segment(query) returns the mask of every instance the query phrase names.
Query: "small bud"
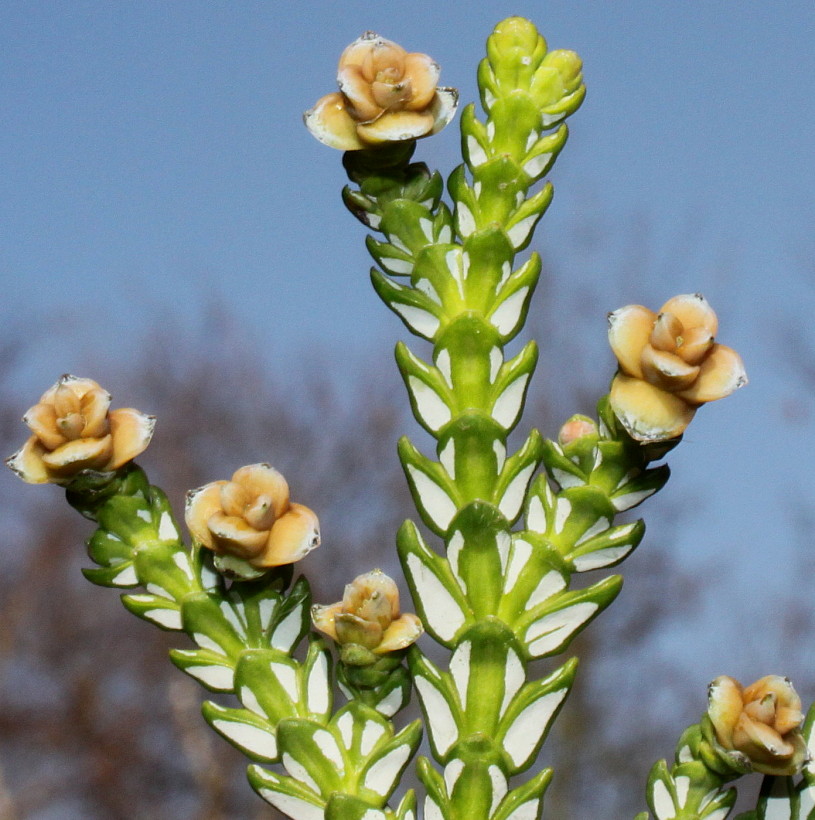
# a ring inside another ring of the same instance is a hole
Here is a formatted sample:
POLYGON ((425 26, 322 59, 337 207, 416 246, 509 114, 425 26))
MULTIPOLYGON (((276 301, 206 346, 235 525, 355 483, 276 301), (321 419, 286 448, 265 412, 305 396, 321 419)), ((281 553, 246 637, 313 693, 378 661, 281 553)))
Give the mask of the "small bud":
POLYGON ((558 441, 562 446, 566 446, 585 436, 595 436, 599 435, 598 427, 595 421, 588 417, 579 414, 573 416, 563 424, 558 434, 558 441))

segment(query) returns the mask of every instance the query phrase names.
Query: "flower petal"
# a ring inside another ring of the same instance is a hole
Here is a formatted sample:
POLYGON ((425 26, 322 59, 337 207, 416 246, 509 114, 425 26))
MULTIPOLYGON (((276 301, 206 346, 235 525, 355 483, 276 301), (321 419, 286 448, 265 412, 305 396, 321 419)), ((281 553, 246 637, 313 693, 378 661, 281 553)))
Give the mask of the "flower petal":
POLYGON ((46 451, 38 438, 35 434, 27 440, 23 447, 6 460, 8 467, 27 483, 40 484, 49 482, 51 477, 42 460, 42 456, 46 451))
POLYGON ((59 430, 56 425, 57 417, 53 404, 42 402, 29 409, 23 417, 24 422, 48 450, 53 450, 65 443, 67 439, 59 430))
POLYGON ((242 486, 247 492, 251 499, 255 499, 262 495, 269 495, 273 502, 274 517, 279 519, 289 508, 289 489, 288 484, 282 474, 267 463, 258 463, 241 467, 232 475, 232 481, 242 486))
POLYGON ((366 147, 357 135, 356 124, 346 109, 344 99, 338 91, 320 98, 313 108, 304 113, 304 123, 315 138, 328 146, 342 150, 358 150, 366 147))
POLYGON ((429 109, 434 119, 433 127, 429 133, 432 135, 441 131, 451 120, 455 114, 459 100, 459 94, 457 88, 443 87, 439 87, 429 109))
POLYGON ((68 478, 85 469, 101 470, 110 468, 110 461, 113 450, 113 443, 111 435, 100 438, 79 439, 69 442, 54 450, 42 453, 42 460, 52 478, 56 480, 68 478))
POLYGON ((266 531, 259 531, 254 528, 242 518, 235 516, 229 516, 219 511, 209 518, 207 525, 212 537, 214 549, 218 552, 234 555, 250 561, 262 551, 269 535, 266 531))
POLYGON ((352 118, 361 121, 371 121, 381 114, 383 109, 375 100, 372 90, 372 84, 363 77, 360 67, 355 65, 350 65, 339 70, 337 80, 340 90, 346 99, 346 109, 352 118))
POLYGON ((381 641, 377 647, 373 649, 375 654, 382 654, 404 648, 412 644, 420 637, 424 630, 421 620, 415 615, 411 613, 405 613, 397 620, 391 623, 385 632, 381 641))
POLYGON ((660 312, 670 312, 678 318, 686 330, 697 327, 704 327, 714 337, 718 328, 717 316, 705 298, 700 293, 679 295, 671 298, 661 307, 660 312))
POLYGON ((336 616, 342 611, 342 601, 331 605, 313 605, 311 612, 312 620, 314 627, 336 641, 337 639, 335 620, 336 616))
POLYGON ((147 415, 133 408, 120 408, 109 412, 108 417, 113 444, 113 450, 109 469, 116 469, 140 454, 146 449, 152 437, 154 431, 156 420, 155 416, 147 415))
POLYGON ((700 404, 725 397, 744 385, 748 382, 742 359, 736 351, 724 345, 716 344, 701 365, 699 374, 695 382, 687 389, 677 392, 677 396, 693 404, 700 404))
POLYGON ((271 567, 292 563, 302 558, 313 549, 320 545, 319 523, 316 514, 304 505, 293 503, 288 511, 276 521, 270 532, 266 546, 262 553, 249 562, 258 567, 271 567))
POLYGON ((404 67, 404 78, 410 80, 412 91, 411 99, 404 106, 409 110, 423 110, 430 104, 434 97, 440 74, 440 67, 432 58, 425 54, 419 53, 410 53, 405 56, 404 67))
POLYGON ((99 389, 97 390, 90 390, 83 395, 80 400, 80 412, 84 422, 82 437, 90 438, 106 435, 110 432, 108 420, 108 413, 111 401, 111 397, 105 390, 99 389))
POLYGON ((608 314, 609 330, 609 343, 624 373, 639 378, 643 377, 641 362, 642 353, 647 344, 658 315, 641 305, 628 305, 608 314))
POLYGON ((733 732, 733 747, 747 755, 753 762, 764 763, 774 763, 780 758, 790 758, 795 750, 793 744, 785 740, 773 729, 764 723, 751 719, 746 713, 742 713, 738 720, 733 732))
POLYGON ((658 350, 648 344, 643 351, 641 359, 641 366, 644 378, 653 385, 672 392, 690 387, 696 379, 700 372, 700 368, 687 363, 676 354, 662 350, 658 350))
POLYGON ((53 403, 55 397, 60 387, 65 386, 69 387, 78 398, 91 391, 98 391, 106 393, 96 381, 86 378, 76 377, 70 374, 64 374, 55 384, 44 393, 39 402, 46 402, 53 403))
POLYGON ((211 517, 222 510, 221 501, 221 489, 228 482, 224 481, 215 481, 187 492, 185 510, 185 520, 192 537, 207 547, 213 550, 214 544, 212 535, 207 524, 211 517))
POLYGON ((416 139, 429 134, 435 126, 434 115, 430 112, 405 111, 387 112, 372 123, 358 124, 357 129, 358 136, 367 143, 376 144, 416 139))
POLYGON ((730 676, 722 675, 713 680, 709 686, 709 699, 708 714, 714 726, 718 740, 727 749, 732 748, 732 733, 741 713, 743 707, 742 686, 730 676))
POLYGON ((618 373, 613 380, 610 393, 611 407, 629 434, 635 439, 641 441, 661 441, 679 436, 691 421, 695 412, 695 408, 676 395, 669 393, 642 380, 618 373))

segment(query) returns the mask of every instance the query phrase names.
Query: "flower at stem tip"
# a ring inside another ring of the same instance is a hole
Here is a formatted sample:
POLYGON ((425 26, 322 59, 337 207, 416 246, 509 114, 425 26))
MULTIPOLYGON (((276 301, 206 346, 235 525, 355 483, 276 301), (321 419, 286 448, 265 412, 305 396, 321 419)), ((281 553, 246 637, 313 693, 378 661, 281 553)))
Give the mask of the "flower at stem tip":
POLYGON ((65 374, 22 417, 33 433, 22 448, 6 460, 7 465, 27 483, 51 483, 67 485, 84 471, 109 472, 118 469, 144 451, 151 440, 156 419, 131 408, 109 409, 111 396, 94 381, 65 374))
POLYGON ((294 563, 320 544, 319 524, 316 514, 306 506, 289 502, 289 487, 284 477, 268 464, 258 463, 239 468, 229 480, 215 481, 187 493, 185 517, 190 532, 200 544, 216 553, 216 566, 239 577, 252 577, 270 568, 294 563))
POLYGON ((393 142, 412 140, 437 133, 453 118, 458 102, 458 93, 455 89, 437 87, 440 71, 440 66, 426 54, 406 52, 401 46, 368 30, 344 50, 339 61, 337 80, 340 90, 322 97, 304 116, 304 122, 313 136, 328 146, 347 151, 365 149, 393 142))
POLYGON ((318 605, 312 606, 312 620, 315 628, 332 638, 340 647, 340 657, 344 663, 354 666, 366 666, 375 663, 379 656, 406 648, 416 641, 423 631, 422 623, 416 615, 408 613, 400 614, 398 589, 394 581, 379 569, 358 576, 346 586, 342 601, 326 606, 318 605))
POLYGON ((708 715, 712 723, 718 745, 717 751, 738 769, 755 771, 770 775, 789 776, 798 774, 810 755, 800 729, 803 718, 800 699, 789 680, 785 677, 770 675, 762 678, 747 687, 742 687, 739 682, 728 676, 717 677, 710 685, 708 715))
POLYGON ((609 341, 620 368, 613 380, 609 399, 615 414, 631 436, 638 441, 662 441, 682 435, 700 405, 726 396, 748 382, 741 358, 734 350, 715 341, 718 324, 716 315, 702 294, 675 295, 656 313, 640 305, 628 305, 609 314, 609 341))

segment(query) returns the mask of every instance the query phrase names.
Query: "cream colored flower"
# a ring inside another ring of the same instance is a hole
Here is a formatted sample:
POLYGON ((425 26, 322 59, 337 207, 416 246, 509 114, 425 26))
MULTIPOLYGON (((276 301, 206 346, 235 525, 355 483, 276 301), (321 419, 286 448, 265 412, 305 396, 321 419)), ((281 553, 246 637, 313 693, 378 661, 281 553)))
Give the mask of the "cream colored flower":
POLYGON ((701 404, 725 397, 748 382, 741 358, 733 349, 714 342, 718 324, 715 313, 701 294, 687 294, 674 297, 664 304, 657 314, 640 305, 629 305, 609 314, 609 341, 619 363, 619 370, 612 383, 610 398, 612 408, 630 435, 639 441, 659 441, 680 436, 701 404))
POLYGON ((389 142, 411 140, 437 133, 451 120, 457 107, 458 95, 456 89, 436 87, 441 68, 426 54, 408 53, 399 45, 368 31, 346 48, 340 57, 337 80, 340 90, 322 97, 304 116, 305 124, 313 135, 326 145, 346 151, 363 149, 389 142))
POLYGON ((268 464, 261 463, 242 467, 235 472, 230 481, 220 480, 188 492, 185 513, 186 523, 193 537, 204 546, 220 556, 230 556, 241 559, 257 570, 294 563, 320 544, 318 519, 312 510, 300 504, 290 503, 288 484, 282 475, 268 464))
POLYGON ((720 676, 710 684, 708 714, 714 727, 717 741, 726 752, 745 756, 737 762, 748 762, 753 770, 771 775, 793 775, 798 773, 808 758, 807 747, 799 728, 803 720, 800 699, 788 679, 780 676, 771 675, 762 678, 745 688, 730 676, 720 676))
POLYGON ((312 619, 315 627, 333 639, 344 649, 343 660, 361 665, 375 662, 377 656, 405 648, 415 642, 424 630, 420 620, 415 614, 400 614, 398 589, 394 581, 380 570, 376 569, 360 576, 346 586, 342 601, 328 606, 315 605, 312 609, 312 619))
POLYGON ((83 470, 103 472, 115 470, 144 451, 151 440, 156 419, 131 408, 109 410, 111 396, 93 380, 65 375, 41 397, 40 402, 28 410, 23 419, 33 433, 24 446, 5 462, 26 482, 67 484, 83 470))

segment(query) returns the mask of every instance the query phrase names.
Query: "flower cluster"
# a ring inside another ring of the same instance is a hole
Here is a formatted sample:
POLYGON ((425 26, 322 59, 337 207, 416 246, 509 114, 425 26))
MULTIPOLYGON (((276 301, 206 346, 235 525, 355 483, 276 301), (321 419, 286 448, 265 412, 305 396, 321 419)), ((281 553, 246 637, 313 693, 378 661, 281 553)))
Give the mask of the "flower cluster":
POLYGON ((93 380, 64 374, 22 418, 33 434, 21 448, 7 460, 8 466, 26 482, 68 484, 84 471, 107 472, 117 469, 144 451, 151 440, 156 419, 131 408, 110 410, 111 396, 93 380))
POLYGON ((359 576, 345 588, 343 600, 328 606, 315 605, 312 609, 312 619, 315 627, 330 637, 340 645, 341 658, 344 663, 355 666, 363 666, 375 663, 378 657, 390 652, 403 649, 412 644, 423 632, 422 623, 416 615, 408 613, 400 614, 398 589, 394 581, 380 570, 376 569, 359 576))
POLYGON ((224 567, 239 571, 242 563, 257 571, 296 562, 320 544, 319 524, 316 514, 306 506, 289 502, 289 487, 283 476, 268 464, 259 463, 239 468, 229 481, 223 480, 212 482, 188 493, 185 517, 190 532, 199 543, 226 560, 224 567), (229 558, 238 559, 232 563, 229 558))
POLYGON ((318 140, 331 147, 347 151, 364 149, 385 143, 411 140, 437 133, 452 119, 459 99, 455 89, 436 87, 441 69, 427 54, 408 53, 399 45, 369 30, 346 48, 340 57, 337 80, 340 90, 322 97, 304 116, 305 125, 318 140))
POLYGON ((718 324, 716 315, 701 293, 674 296, 656 313, 640 305, 629 305, 609 314, 609 341, 619 363, 619 371, 612 382, 610 400, 613 410, 631 436, 640 441, 660 441, 680 436, 701 404, 725 397, 748 382, 741 358, 733 349, 715 342, 718 324))
POLYGON ((800 699, 788 679, 780 676, 770 675, 762 678, 746 688, 729 676, 720 676, 710 684, 708 715, 713 725, 720 750, 738 768, 746 768, 766 774, 784 776, 797 774, 808 758, 808 750, 800 729, 803 718, 800 699))

